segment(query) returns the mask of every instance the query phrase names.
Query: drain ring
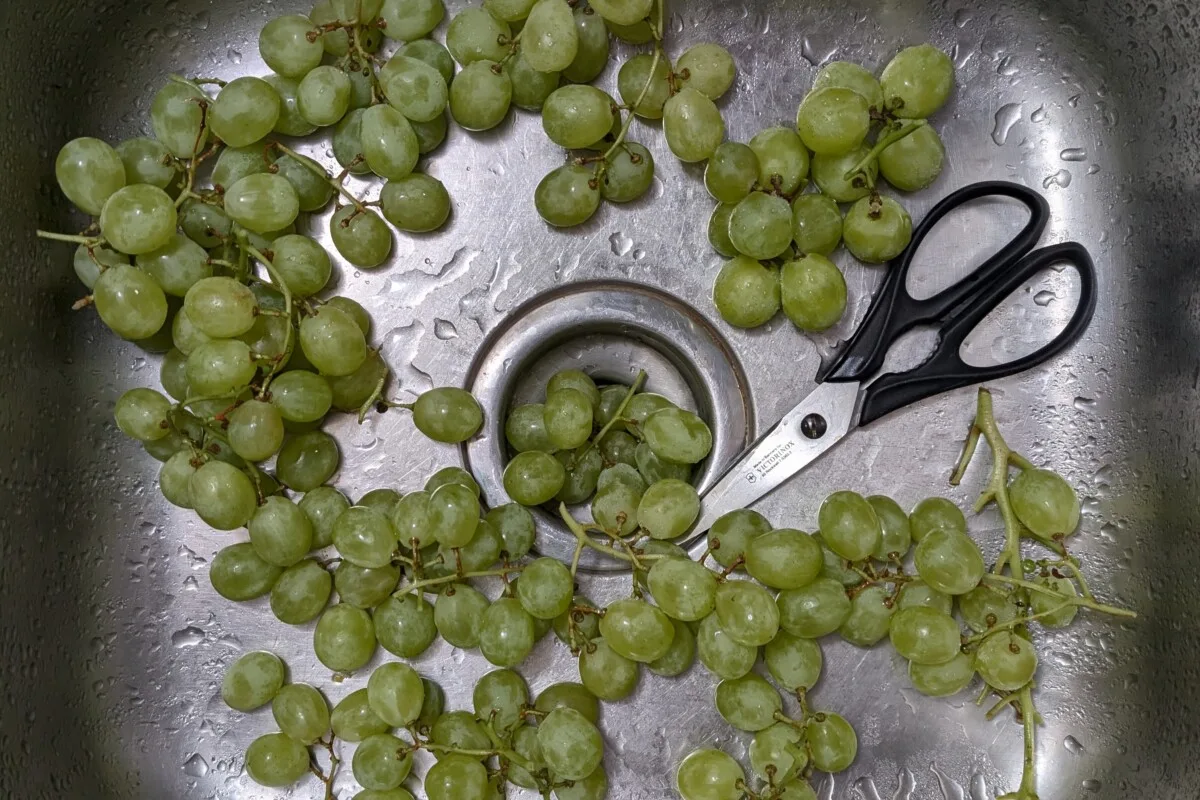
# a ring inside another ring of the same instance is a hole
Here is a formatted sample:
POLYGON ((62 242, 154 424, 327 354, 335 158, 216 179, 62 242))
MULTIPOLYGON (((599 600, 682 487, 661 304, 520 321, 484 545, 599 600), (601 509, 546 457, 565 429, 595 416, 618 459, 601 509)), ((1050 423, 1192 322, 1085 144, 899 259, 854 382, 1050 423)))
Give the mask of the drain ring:
MULTIPOLYGON (((543 401, 539 395, 551 375, 564 368, 581 369, 601 381, 630 383, 638 369, 645 369, 650 377, 646 388, 698 413, 712 427, 714 444, 710 455, 698 468, 694 481, 701 494, 720 477, 719 468, 731 462, 753 440, 754 416, 746 374, 721 333, 699 312, 676 297, 644 285, 617 281, 598 281, 573 284, 542 294, 512 312, 481 346, 467 376, 467 387, 484 407, 486 420, 483 433, 464 446, 464 462, 480 484, 484 500, 491 508, 510 502, 501 482, 508 455, 503 426, 510 408, 518 403, 543 401)), ((536 548, 542 555, 570 560, 577 541, 555 513, 534 508, 539 523, 536 548)), ((581 568, 613 573, 626 567, 588 549, 581 558, 581 568)))

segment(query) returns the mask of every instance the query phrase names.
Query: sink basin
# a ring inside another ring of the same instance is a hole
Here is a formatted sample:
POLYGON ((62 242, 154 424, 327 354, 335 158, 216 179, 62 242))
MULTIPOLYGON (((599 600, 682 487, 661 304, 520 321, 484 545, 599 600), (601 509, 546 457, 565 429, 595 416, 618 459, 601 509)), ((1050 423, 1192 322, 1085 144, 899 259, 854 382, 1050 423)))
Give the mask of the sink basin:
MULTIPOLYGON (((905 199, 914 220, 951 190, 978 180, 1013 180, 1042 190, 1053 213, 1043 244, 1076 239, 1092 251, 1102 283, 1097 314, 1084 340, 1050 364, 993 385, 999 421, 1014 448, 1064 474, 1079 491, 1085 512, 1075 548, 1098 596, 1140 612, 1130 623, 1090 615, 1041 641, 1039 787, 1045 800, 1140 797, 1191 800, 1200 785, 1199 581, 1190 572, 1200 556, 1200 474, 1196 470, 1198 343, 1195 248, 1200 232, 1199 2, 887 0, 677 0, 671 8, 668 46, 676 55, 691 42, 718 40, 737 56, 740 78, 721 104, 731 137, 744 141, 767 125, 790 123, 820 63, 845 58, 879 70, 900 46, 930 41, 952 54, 959 84, 951 101, 933 120, 947 146, 948 166, 933 187, 905 199)), ((11 42, 0 56, 0 82, 8 109, 0 142, 3 343, 2 437, 8 460, 0 495, 0 796, 27 798, 274 798, 241 770, 246 745, 273 725, 269 711, 237 715, 219 699, 223 670, 245 650, 272 649, 288 662, 291 679, 325 686, 333 700, 365 685, 365 673, 336 685, 312 655, 311 628, 286 629, 261 601, 234 607, 210 589, 207 563, 238 534, 218 533, 160 498, 156 463, 115 429, 110 410, 121 391, 157 382, 157 358, 111 336, 90 310, 69 311, 84 291, 71 271, 69 246, 34 241, 34 229, 80 227, 54 183, 53 156, 67 139, 90 134, 113 141, 148 132, 149 101, 170 72, 225 79, 264 72, 256 37, 267 18, 304 7, 298 2, 8 0, 0 16, 11 42)), ((453 222, 436 235, 400 236, 391 262, 371 273, 343 266, 336 287, 372 312, 376 341, 396 371, 396 395, 462 383, 478 349, 514 310, 567 283, 613 280, 646 284, 682 299, 719 327, 745 375, 758 434, 811 390, 818 364, 862 317, 881 272, 840 255, 852 296, 846 320, 828 334, 804 338, 782 319, 751 334, 721 324, 709 296, 720 262, 705 239, 710 205, 697 169, 671 159, 659 127, 635 123, 632 136, 652 149, 660 167, 649 195, 627 207, 609 206, 578 230, 551 231, 531 207, 536 182, 563 159, 532 114, 517 113, 498 129, 478 136, 457 129, 429 163, 455 199, 453 222)), ((860 651, 839 642, 825 647, 826 671, 811 700, 852 720, 860 735, 859 757, 849 771, 821 787, 821 798, 984 800, 1017 788, 1022 758, 1021 728, 1007 714, 989 722, 968 696, 939 701, 917 695, 890 649, 860 651)), ((946 483, 974 411, 974 391, 964 388, 870 425, 760 506, 777 523, 812 530, 821 498, 838 488, 892 494, 904 507, 935 493, 969 506, 987 478, 983 457, 957 489, 946 483)), ((635 697, 604 709, 612 799, 674 798, 673 767, 696 746, 720 746, 741 757, 750 738, 727 727, 713 707, 713 679, 700 667, 681 680, 645 679, 635 697)), ((462 463, 463 452, 423 441, 403 411, 333 422, 345 459, 337 484, 354 498, 379 485, 412 491, 438 467, 462 463)), ((1071 274, 1050 271, 1022 289, 968 346, 984 361, 1017 354, 1070 315, 1075 289, 1071 274)), ((978 207, 929 245, 930 282, 961 273, 1004 229, 1006 209, 978 207)), ((414 663, 463 708, 486 663, 441 642, 414 663)), ((549 637, 523 668, 535 690, 577 674, 567 650, 549 637)), ((988 556, 1000 550, 1001 525, 993 508, 970 522, 988 556)), ((597 601, 629 590, 627 575, 597 575, 588 590, 597 601)), ((289 796, 323 797, 314 778, 289 796)), ((349 799, 356 788, 346 769, 338 796, 349 799)), ((599 85, 615 85, 615 61, 599 85)))

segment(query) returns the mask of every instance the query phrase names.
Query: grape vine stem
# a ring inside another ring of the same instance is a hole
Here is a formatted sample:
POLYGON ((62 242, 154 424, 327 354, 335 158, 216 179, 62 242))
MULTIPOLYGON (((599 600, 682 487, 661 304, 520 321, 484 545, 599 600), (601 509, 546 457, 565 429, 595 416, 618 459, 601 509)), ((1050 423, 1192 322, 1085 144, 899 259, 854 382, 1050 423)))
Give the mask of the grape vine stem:
POLYGON ((260 394, 265 396, 272 380, 278 372, 282 364, 286 363, 290 358, 294 349, 294 326, 291 321, 293 313, 293 297, 289 286, 276 269, 270 259, 255 247, 246 242, 245 246, 249 254, 261 264, 267 272, 276 288, 282 293, 285 307, 284 312, 288 322, 283 354, 276 359, 274 364, 263 380, 260 394))
POLYGON ((468 572, 460 574, 455 574, 421 580, 404 587, 394 593, 394 597, 401 598, 409 594, 415 592, 423 593, 427 588, 458 582, 468 579, 492 577, 505 577, 510 574, 519 573, 524 569, 520 566, 514 566, 502 569, 486 571, 468 572))
POLYGON ((341 195, 353 205, 358 213, 366 213, 367 209, 363 201, 347 190, 343 184, 331 177, 326 170, 314 161, 300 154, 279 142, 274 142, 273 146, 294 159, 303 167, 328 183, 341 195))
POLYGON ((579 463, 613 428, 619 422, 623 420, 625 412, 636 393, 641 389, 648 377, 646 372, 643 370, 638 373, 619 406, 614 411, 612 417, 591 440, 586 448, 574 456, 573 463, 579 463))
POLYGON ((853 180, 859 173, 864 173, 868 166, 879 157, 883 150, 910 135, 919 129, 928 125, 927 120, 910 120, 879 139, 869 152, 844 175, 844 180, 848 182, 853 180))

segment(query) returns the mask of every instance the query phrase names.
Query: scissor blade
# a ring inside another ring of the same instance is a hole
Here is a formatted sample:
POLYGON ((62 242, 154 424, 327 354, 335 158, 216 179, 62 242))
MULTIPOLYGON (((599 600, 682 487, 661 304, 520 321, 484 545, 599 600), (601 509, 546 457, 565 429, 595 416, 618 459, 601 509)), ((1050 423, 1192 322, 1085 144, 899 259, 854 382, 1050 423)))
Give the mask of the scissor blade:
POLYGON ((718 518, 731 511, 747 507, 785 482, 835 445, 852 429, 856 403, 861 386, 859 382, 823 383, 782 418, 779 423, 738 460, 718 482, 704 495, 700 520, 693 529, 694 535, 707 531, 718 518), (812 438, 801 431, 802 422, 811 415, 819 416, 824 422, 825 430, 821 436, 812 438))

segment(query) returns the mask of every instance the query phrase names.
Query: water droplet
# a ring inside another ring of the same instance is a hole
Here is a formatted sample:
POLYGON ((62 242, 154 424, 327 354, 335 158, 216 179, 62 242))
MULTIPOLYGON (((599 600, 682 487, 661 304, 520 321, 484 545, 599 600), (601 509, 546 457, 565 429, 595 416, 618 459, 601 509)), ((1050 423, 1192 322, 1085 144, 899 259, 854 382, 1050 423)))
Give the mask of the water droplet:
POLYGON ((1096 399, 1081 396, 1077 396, 1074 400, 1073 403, 1074 408, 1079 411, 1092 411, 1096 406, 1096 399))
POLYGON ((1034 123, 1041 123, 1045 121, 1048 115, 1045 109, 1045 106, 1040 106, 1030 115, 1030 121, 1034 123))
POLYGON ((992 134, 992 139, 996 145, 1003 146, 1006 142, 1012 128, 1022 117, 1022 103, 1010 103, 1001 107, 995 114, 995 124, 992 134))
POLYGON ((954 23, 957 27, 962 28, 972 19, 972 17, 969 11, 965 9, 960 9, 954 13, 953 20, 954 23))
POLYGON ((1065 148, 1060 153, 1061 160, 1069 162, 1080 162, 1087 159, 1087 152, 1082 148, 1065 148))
POLYGON ((1065 169, 1061 169, 1052 175, 1048 176, 1044 179, 1042 184, 1044 189, 1050 189, 1053 185, 1061 188, 1065 188, 1069 187, 1072 179, 1071 173, 1065 169))
POLYGON ((202 778, 206 776, 210 769, 209 765, 205 759, 198 753, 194 753, 184 762, 183 767, 185 774, 197 778, 202 778))
POLYGON ((944 800, 964 800, 964 790, 960 785, 944 773, 937 769, 936 765, 931 764, 930 768, 936 777, 944 800))
POLYGON ((1099 792, 1102 786, 1101 781, 1094 779, 1087 779, 1082 782, 1082 788, 1090 792, 1099 792))
POLYGON ((1015 75, 1019 72, 1019 68, 1013 64, 1013 57, 1009 56, 1006 56, 1001 59, 997 67, 997 73, 1002 76, 1009 77, 1015 75))
POLYGON ((194 626, 188 626, 173 633, 171 639, 173 646, 177 648, 186 648, 193 647, 204 641, 206 635, 202 630, 194 626))
POLYGON ((643 260, 646 256, 646 252, 641 249, 636 249, 633 253, 633 257, 635 261, 643 260))
POLYGON ((1083 746, 1075 737, 1068 735, 1063 742, 1065 748, 1071 753, 1076 755, 1081 754, 1084 750, 1083 746))
POLYGON ((190 591, 194 591, 198 590, 198 582, 195 576, 189 576, 184 580, 183 585, 184 589, 190 591))
POLYGON ((616 255, 622 257, 626 256, 633 249, 633 240, 621 232, 618 231, 611 235, 609 239, 612 251, 616 255))
POLYGON ((837 52, 837 47, 829 48, 820 48, 816 46, 808 36, 804 36, 802 40, 801 56, 813 66, 819 66, 833 56, 837 52))
POLYGON ((972 777, 970 783, 970 796, 971 800, 992 800, 993 795, 989 793, 985 778, 981 773, 975 773, 972 777))
POLYGON ((435 337, 442 341, 458 338, 458 333, 456 328, 450 321, 442 319, 435 319, 435 337))
POLYGON ((232 48, 228 50, 227 55, 228 59, 235 65, 240 65, 243 57, 239 51, 232 48))
POLYGON ((1047 306, 1057 299, 1057 295, 1053 291, 1044 290, 1036 294, 1033 299, 1035 304, 1041 307, 1047 306))
POLYGON ((853 786, 856 796, 864 800, 881 800, 878 790, 873 779, 869 777, 861 777, 854 781, 853 786))
POLYGON ((1089 175, 1093 175, 1101 171, 1101 167, 1097 164, 1093 164, 1088 167, 1087 174, 1089 175))
POLYGON ((1081 98, 1081 94, 1077 94, 1072 96, 1068 100, 1068 105, 1072 108, 1076 108, 1081 98))

